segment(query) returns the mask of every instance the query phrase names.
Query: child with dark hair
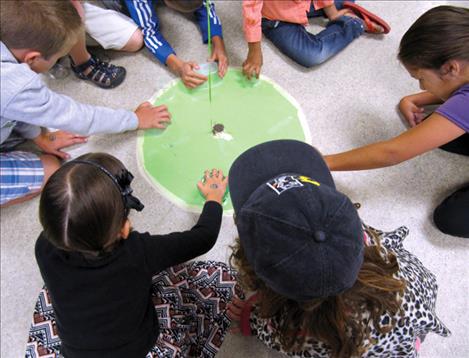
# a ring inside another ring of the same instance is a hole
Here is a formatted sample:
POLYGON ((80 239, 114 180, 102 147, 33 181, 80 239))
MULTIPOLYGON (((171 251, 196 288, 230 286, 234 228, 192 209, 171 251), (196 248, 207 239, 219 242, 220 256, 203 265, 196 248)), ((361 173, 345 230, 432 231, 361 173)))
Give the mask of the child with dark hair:
POLYGON ((132 193, 131 183, 133 176, 118 159, 103 153, 87 154, 65 164, 48 181, 41 196, 39 215, 43 230, 36 243, 36 257, 45 285, 36 304, 25 357, 39 356, 76 358, 99 357, 127 358, 152 357, 213 357, 219 349, 230 322, 226 314, 227 303, 235 293, 236 286, 234 274, 225 264, 211 261, 184 263, 209 251, 216 242, 222 219, 222 202, 228 180, 220 170, 205 171, 204 181, 198 182, 198 187, 206 202, 197 224, 190 230, 162 235, 153 235, 132 230, 129 218, 130 209, 143 210, 143 205, 132 193))
MULTIPOLYGON (((469 156, 469 9, 460 7, 441 6, 429 10, 418 19, 404 35, 401 41, 398 57, 411 76, 419 81, 422 92, 404 97, 399 104, 400 111, 410 124, 411 128, 397 137, 339 154, 324 156, 330 170, 359 170, 379 168, 398 164, 438 147, 449 152, 469 156), (424 114, 425 105, 442 104, 426 118, 424 114)), ((450 235, 469 238, 469 182, 448 197, 435 209, 433 217, 436 225, 442 232, 450 235)))
POLYGON ((239 328, 244 335, 254 335, 270 347, 294 357, 415 357, 424 338, 430 331, 446 337, 451 333, 438 319, 435 312, 437 285, 435 277, 418 259, 404 248, 402 242, 409 232, 405 226, 391 232, 378 231, 362 223, 354 206, 348 197, 337 191, 332 177, 320 153, 306 143, 290 140, 278 140, 257 145, 240 155, 234 162, 230 170, 230 190, 239 237, 234 245, 231 260, 239 273, 238 280, 243 289, 255 293, 246 301, 235 298, 229 307, 229 316, 240 324, 239 328))
POLYGON ((75 7, 68 1, 59 1, 18 0, 14 1, 1 1, 0 24, 1 85, 0 108, 0 206, 12 205, 29 199, 37 195, 48 178, 60 165, 58 158, 66 159, 70 156, 61 149, 71 145, 84 142, 87 135, 102 133, 117 133, 129 130, 152 128, 164 128, 170 120, 170 116, 165 106, 154 107, 148 102, 144 102, 134 111, 93 106, 79 103, 69 97, 49 90, 42 80, 39 74, 48 71, 59 58, 67 54, 83 34, 83 24, 75 7), (17 144, 30 138, 44 154, 20 151, 16 149, 17 144), (42 128, 52 127, 62 130, 50 134, 42 128))

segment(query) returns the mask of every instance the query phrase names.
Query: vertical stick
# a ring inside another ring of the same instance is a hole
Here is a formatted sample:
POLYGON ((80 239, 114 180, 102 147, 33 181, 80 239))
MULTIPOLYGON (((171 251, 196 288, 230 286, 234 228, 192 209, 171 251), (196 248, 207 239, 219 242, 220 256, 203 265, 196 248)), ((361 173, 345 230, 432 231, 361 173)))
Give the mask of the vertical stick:
MULTIPOLYGON (((212 53, 212 46, 211 31, 210 14, 211 16, 210 9, 210 0, 206 0, 207 21, 208 31, 208 52, 209 58, 211 57, 212 53)), ((213 127, 212 108, 212 77, 210 69, 210 65, 209 67, 208 76, 208 81, 209 103, 209 108, 210 126, 210 130, 211 132, 213 127)))
MULTIPOLYGON (((208 50, 209 58, 211 57, 212 51, 212 45, 211 32, 210 13, 210 0, 206 0, 207 21, 208 31, 208 50)), ((208 75, 209 95, 209 99, 210 103, 212 102, 211 87, 211 73, 210 69, 208 75)))

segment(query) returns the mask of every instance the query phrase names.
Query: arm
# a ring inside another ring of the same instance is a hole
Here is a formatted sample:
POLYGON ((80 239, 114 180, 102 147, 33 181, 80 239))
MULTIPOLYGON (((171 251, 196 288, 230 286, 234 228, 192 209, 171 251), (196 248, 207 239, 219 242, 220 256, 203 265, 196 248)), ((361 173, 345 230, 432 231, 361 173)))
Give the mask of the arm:
POLYGON ((146 236, 142 237, 144 241, 147 265, 153 274, 161 270, 190 260, 207 252, 213 247, 216 242, 220 228, 222 219, 222 208, 219 203, 212 201, 205 202, 205 204, 197 224, 189 230, 184 232, 176 232, 165 235, 150 236, 149 234, 145 234, 146 236))
POLYGON ((88 105, 77 102, 67 96, 56 93, 47 88, 38 75, 34 75, 31 79, 15 97, 4 109, 2 115, 6 118, 14 119, 28 124, 32 126, 21 129, 23 135, 28 138, 36 138, 40 133, 37 127, 52 127, 68 131, 82 135, 86 135, 102 133, 116 133, 136 129, 138 125, 138 120, 136 114, 130 111, 120 109, 116 110, 104 107, 88 105))
POLYGON ((253 74, 258 78, 259 78, 260 73, 263 62, 261 45, 262 33, 261 27, 262 15, 263 0, 243 0, 243 22, 246 41, 248 42, 248 54, 246 59, 243 64, 243 72, 250 80, 253 74))
POLYGON ((372 169, 395 165, 438 147, 455 139, 465 133, 464 130, 446 118, 434 112, 427 120, 392 139, 372 144, 346 152, 338 154, 325 156, 325 160, 331 171, 372 169))
POLYGON ((215 243, 220 229, 222 217, 222 210, 221 202, 226 191, 227 179, 221 170, 213 169, 212 172, 206 171, 204 177, 204 182, 200 181, 197 185, 199 190, 206 200, 203 210, 196 225, 189 231, 161 236, 151 236, 147 234, 147 239, 143 239, 146 247, 145 252, 147 256, 147 265, 152 273, 157 272, 163 269, 186 261, 205 253, 211 249, 215 243))
POLYGON ((399 104, 399 110, 409 123, 413 127, 420 123, 425 117, 424 112, 424 106, 429 105, 436 104, 440 104, 444 102, 439 98, 430 93, 425 91, 415 94, 406 96, 402 98, 399 104))
POLYGON ((142 30, 145 45, 149 50, 162 64, 166 64, 168 58, 171 54, 175 55, 175 52, 159 31, 159 23, 153 4, 151 0, 125 0, 125 3, 132 18, 142 30))
POLYGON ((222 28, 220 20, 216 14, 214 5, 212 1, 210 3, 210 14, 207 13, 206 0, 204 0, 202 6, 193 13, 196 17, 199 27, 201 31, 204 43, 208 43, 208 21, 210 21, 210 32, 212 43, 212 53, 209 60, 218 62, 219 69, 218 73, 220 77, 224 77, 228 66, 228 60, 225 49, 222 33, 222 28))

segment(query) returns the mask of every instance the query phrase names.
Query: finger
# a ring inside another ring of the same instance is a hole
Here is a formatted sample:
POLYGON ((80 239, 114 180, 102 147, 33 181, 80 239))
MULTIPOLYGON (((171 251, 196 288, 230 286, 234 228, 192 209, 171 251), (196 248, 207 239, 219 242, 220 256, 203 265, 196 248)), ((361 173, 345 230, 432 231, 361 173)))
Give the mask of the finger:
POLYGON ((205 180, 209 179, 210 177, 210 173, 207 169, 204 173, 204 176, 205 180))
POLYGON ((245 65, 243 68, 243 72, 244 74, 247 78, 249 81, 251 78, 251 73, 252 73, 250 69, 252 68, 248 65, 245 65))
POLYGON ((218 170, 215 168, 213 168, 212 171, 211 176, 214 177, 218 177, 218 170))
POLYGON ((61 150, 51 150, 53 151, 49 151, 49 153, 54 155, 62 159, 69 159, 70 157, 70 155, 68 153, 60 151, 61 150))
POLYGON ((230 327, 229 332, 232 334, 239 334, 241 333, 241 329, 237 326, 232 326, 234 327, 230 327))
POLYGON ((160 111, 168 111, 168 107, 165 105, 162 105, 154 107, 155 110, 160 111))
POLYGON ((238 298, 237 297, 233 297, 230 303, 231 304, 236 305, 238 307, 243 308, 245 305, 245 301, 238 298))
POLYGON ((193 89, 197 86, 192 83, 187 81, 184 81, 184 84, 186 88, 193 89))
POLYGON ((256 77, 258 80, 259 78, 261 69, 258 65, 255 69, 256 77))
POLYGON ((229 312, 235 317, 240 317, 241 313, 242 313, 242 309, 241 308, 236 306, 232 304, 228 304, 228 312, 229 312))
POLYGON ((202 190, 204 187, 204 183, 201 181, 200 180, 197 184, 198 190, 202 192, 202 190))
POLYGON ((197 69, 197 70, 201 68, 199 66, 196 62, 192 61, 188 61, 190 62, 186 62, 189 64, 190 68, 197 69))
POLYGON ((171 120, 169 116, 162 116, 164 117, 160 117, 158 118, 158 122, 161 122, 159 123, 163 122, 167 123, 171 122, 171 120))
POLYGON ((155 126, 155 128, 160 129, 166 129, 168 125, 167 123, 160 123, 158 122, 155 126))
POLYGON ((146 101, 139 105, 140 108, 151 107, 152 105, 150 102, 146 101))
POLYGON ((208 78, 208 77, 193 71, 189 71, 191 72, 187 73, 187 78, 188 76, 190 80, 195 81, 201 81, 201 83, 205 82, 208 78))

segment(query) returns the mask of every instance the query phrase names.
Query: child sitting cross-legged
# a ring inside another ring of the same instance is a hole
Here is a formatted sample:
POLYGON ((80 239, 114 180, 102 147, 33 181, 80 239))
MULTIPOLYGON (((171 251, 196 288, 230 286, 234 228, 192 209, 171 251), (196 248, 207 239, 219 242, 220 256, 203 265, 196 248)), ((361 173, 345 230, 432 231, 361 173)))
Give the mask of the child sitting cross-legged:
POLYGON ((409 232, 405 226, 391 232, 381 232, 363 224, 354 206, 348 197, 338 191, 324 160, 314 148, 302 142, 287 140, 281 140, 261 144, 248 150, 235 160, 230 170, 230 190, 239 237, 233 248, 232 260, 239 272, 239 283, 244 289, 255 293, 246 302, 235 298, 229 309, 231 317, 239 322, 243 334, 256 336, 267 345, 292 357, 416 357, 421 343, 430 331, 446 337, 450 332, 440 321, 435 312, 437 285, 435 277, 417 258, 403 247, 403 241, 409 232))
POLYGON ((213 357, 219 349, 230 322, 226 314, 227 304, 235 293, 236 286, 234 274, 225 264, 211 261, 185 262, 209 251, 216 242, 222 219, 221 202, 226 190, 227 180, 219 170, 206 171, 204 181, 198 182, 198 188, 207 201, 196 225, 188 231, 159 235, 138 232, 132 229, 129 217, 130 209, 142 210, 144 205, 132 194, 131 183, 133 176, 116 157, 101 153, 93 153, 84 155, 63 165, 48 181, 41 196, 39 215, 43 230, 35 244, 36 257, 45 285, 36 304, 33 321, 29 334, 26 357, 48 356, 73 358, 102 357, 124 358, 155 357, 213 357), (51 330, 57 328, 58 337, 51 330))

